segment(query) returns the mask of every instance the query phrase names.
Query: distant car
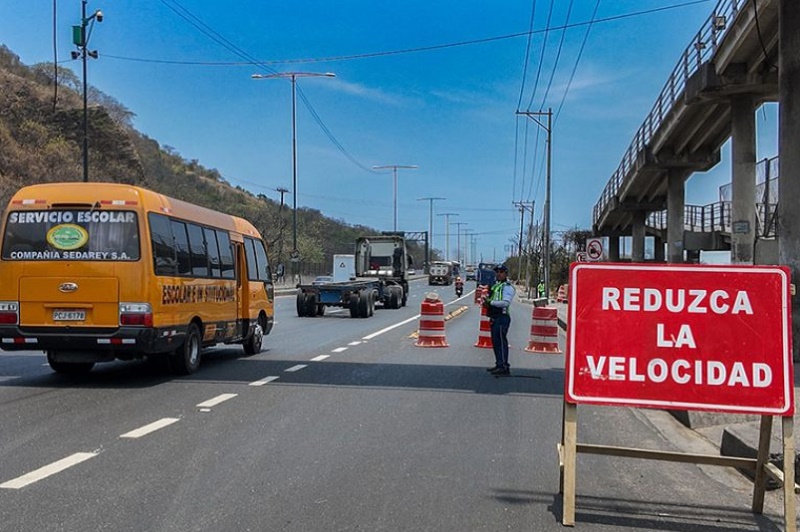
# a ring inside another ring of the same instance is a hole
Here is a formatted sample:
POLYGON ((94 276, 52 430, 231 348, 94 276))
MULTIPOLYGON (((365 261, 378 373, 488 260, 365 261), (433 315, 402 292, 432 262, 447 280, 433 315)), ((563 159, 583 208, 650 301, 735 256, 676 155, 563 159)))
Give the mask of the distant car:
POLYGON ((415 269, 411 268, 407 270, 408 275, 415 275, 416 273, 415 269))
POLYGON ((477 274, 475 269, 473 268, 467 268, 466 271, 466 280, 476 280, 477 278, 477 274))
POLYGON ((314 285, 322 285, 332 283, 334 280, 332 276, 318 276, 313 280, 311 284, 314 285))

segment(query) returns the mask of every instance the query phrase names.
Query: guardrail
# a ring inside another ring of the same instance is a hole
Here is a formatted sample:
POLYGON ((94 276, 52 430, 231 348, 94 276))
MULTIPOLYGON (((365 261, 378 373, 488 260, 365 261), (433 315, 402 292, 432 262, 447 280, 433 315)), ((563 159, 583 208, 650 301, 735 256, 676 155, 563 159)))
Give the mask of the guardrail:
POLYGON ((634 167, 638 155, 648 144, 679 97, 685 89, 687 80, 707 61, 716 53, 719 43, 726 34, 729 27, 728 22, 734 19, 748 0, 720 0, 706 21, 684 51, 647 117, 637 131, 631 144, 625 153, 619 166, 605 187, 593 210, 593 222, 597 223, 607 205, 613 201, 626 177, 634 167))

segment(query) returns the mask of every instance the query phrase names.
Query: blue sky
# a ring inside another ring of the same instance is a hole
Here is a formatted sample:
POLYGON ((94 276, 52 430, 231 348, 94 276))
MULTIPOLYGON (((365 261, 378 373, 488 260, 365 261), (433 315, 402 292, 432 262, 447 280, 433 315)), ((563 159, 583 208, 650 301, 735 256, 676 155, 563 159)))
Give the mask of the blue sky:
MULTIPOLYGON (((430 204, 417 198, 445 197, 434 203, 435 214, 458 213, 449 220, 474 234, 477 252, 487 260, 506 256, 521 221, 513 201, 535 201, 535 220, 541 220, 544 197, 544 134, 533 122, 515 115, 515 110, 560 110, 553 125, 552 230, 590 229, 592 208, 685 47, 712 10, 717 1, 665 0, 601 0, 583 52, 577 57, 598 0, 552 0, 534 0, 434 2, 325 1, 90 0, 87 10, 102 9, 105 20, 94 27, 89 48, 98 50, 100 58, 89 63, 89 82, 120 101, 136 114, 134 125, 143 133, 210 168, 217 168, 230 183, 278 199, 277 187, 292 188, 291 129, 291 84, 285 80, 251 80, 251 74, 292 71, 336 73, 336 78, 300 79, 297 86, 338 145, 328 137, 298 94, 298 205, 318 209, 327 216, 384 230, 393 228, 392 174, 369 171, 373 165, 418 165, 418 170, 399 170, 397 202, 399 230, 427 231, 430 204), (527 48, 532 8, 534 33, 527 48), (435 49, 406 51, 449 44, 435 49), (528 61, 523 88, 526 49, 528 61)), ((27 64, 53 60, 53 0, 0 0, 0 39, 27 64)), ((706 204, 717 200, 719 186, 730 181, 729 145, 724 146, 721 164, 706 174, 692 176, 687 185, 687 203, 706 204)), ((80 75, 80 63, 69 61, 72 25, 80 22, 80 0, 56 1, 58 58, 80 75)), ((766 105, 756 113, 759 159, 776 155, 776 106, 766 105)), ((445 250, 444 216, 434 216, 434 245, 445 250)), ((455 256, 457 226, 450 227, 450 254, 455 256)))

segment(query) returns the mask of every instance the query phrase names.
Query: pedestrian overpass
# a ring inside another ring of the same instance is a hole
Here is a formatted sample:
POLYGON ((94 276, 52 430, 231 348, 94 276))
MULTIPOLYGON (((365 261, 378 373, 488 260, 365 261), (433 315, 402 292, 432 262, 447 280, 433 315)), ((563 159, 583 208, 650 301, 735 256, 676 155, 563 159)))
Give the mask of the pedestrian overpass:
POLYGON ((633 260, 644 260, 644 235, 649 234, 656 238, 656 260, 664 260, 664 243, 669 262, 684 262, 684 251, 691 253, 701 250, 731 250, 734 261, 753 262, 757 240, 774 239, 776 203, 770 199, 763 200, 763 193, 777 173, 777 160, 760 163, 767 168, 768 179, 756 188, 755 112, 760 104, 779 101, 778 53, 779 5, 783 0, 720 0, 682 54, 593 209, 593 230, 596 235, 609 237, 609 259, 619 259, 619 236, 633 236, 633 260), (685 181, 696 172, 708 171, 720 161, 720 148, 732 137, 732 182, 728 197, 706 206, 684 205, 685 181))

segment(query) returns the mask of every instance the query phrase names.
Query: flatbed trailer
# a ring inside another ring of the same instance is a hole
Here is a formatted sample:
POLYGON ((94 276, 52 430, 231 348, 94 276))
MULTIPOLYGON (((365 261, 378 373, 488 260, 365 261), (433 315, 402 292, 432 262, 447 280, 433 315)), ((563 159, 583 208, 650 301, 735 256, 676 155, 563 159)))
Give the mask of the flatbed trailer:
POLYGON ((339 307, 349 309, 351 318, 367 318, 373 315, 377 304, 389 309, 398 309, 406 304, 407 297, 402 285, 390 279, 356 279, 355 281, 321 284, 323 285, 299 285, 296 299, 297 313, 298 317, 310 317, 323 316, 326 307, 339 307))

